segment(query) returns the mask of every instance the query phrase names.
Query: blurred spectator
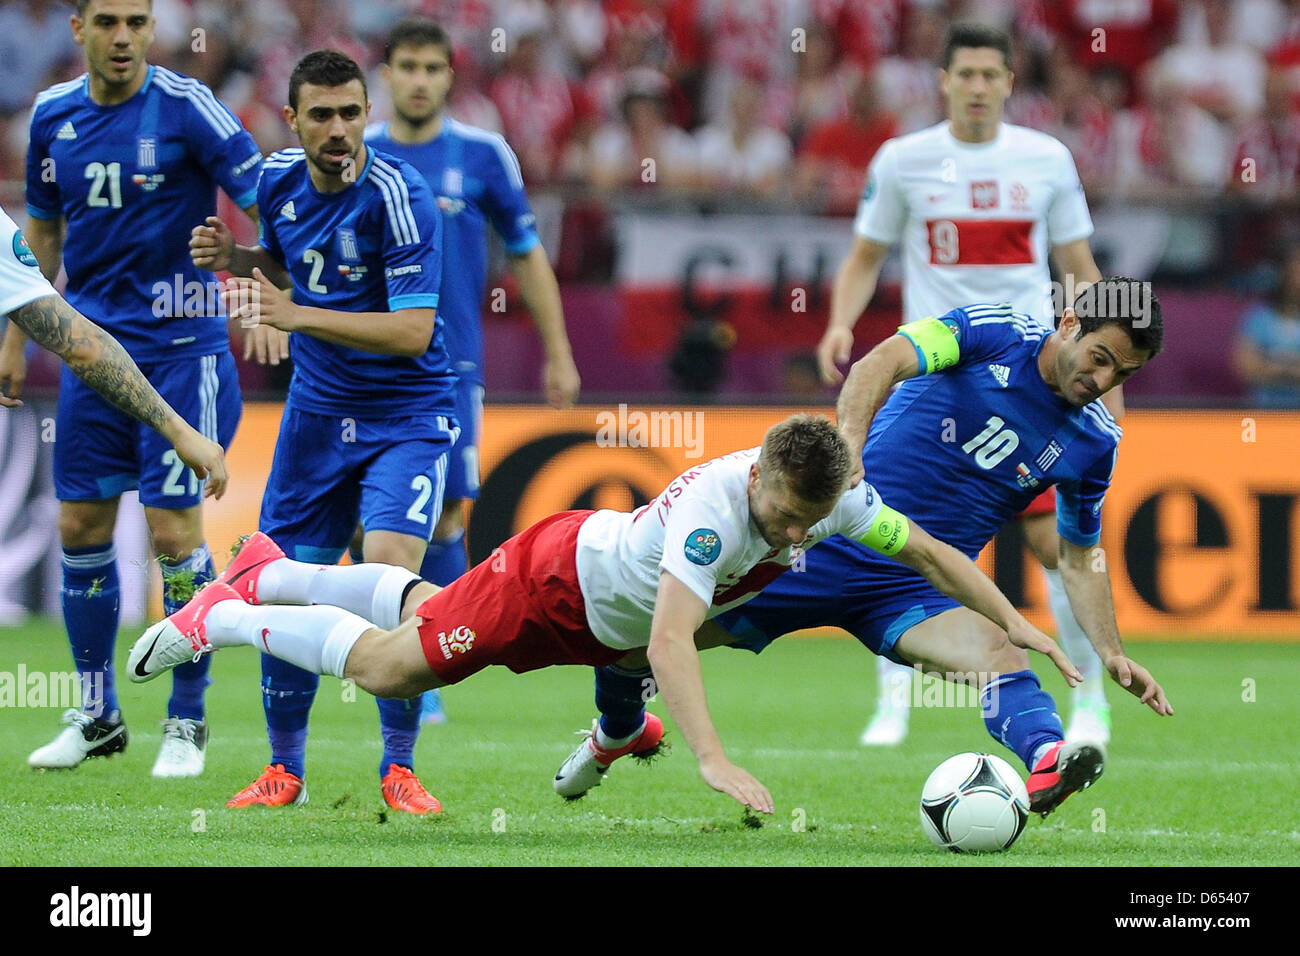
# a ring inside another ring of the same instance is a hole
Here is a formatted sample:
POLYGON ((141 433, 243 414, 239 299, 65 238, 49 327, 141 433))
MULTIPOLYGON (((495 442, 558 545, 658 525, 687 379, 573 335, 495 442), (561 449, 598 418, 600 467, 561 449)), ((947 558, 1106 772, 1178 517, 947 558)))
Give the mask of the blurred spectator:
POLYGON ((1165 77, 1159 63, 1153 63, 1143 74, 1142 85, 1144 95, 1140 106, 1123 112, 1116 120, 1115 133, 1116 151, 1114 193, 1121 197, 1155 200, 1175 200, 1188 194, 1190 186, 1201 197, 1213 195, 1223 189, 1230 161, 1230 145, 1217 122, 1174 83, 1165 77))
POLYGON ((825 124, 813 130, 805 140, 795 172, 795 197, 797 201, 814 203, 821 210, 833 215, 852 214, 864 185, 869 164, 884 142, 899 134, 897 118, 881 108, 875 93, 874 78, 866 76, 860 79, 854 91, 848 118, 825 124))
POLYGON ((787 357, 782 366, 781 393, 783 397, 795 399, 827 401, 827 386, 822 383, 816 357, 810 352, 798 352, 787 357))
POLYGON ((602 192, 624 187, 692 188, 696 180, 696 150, 690 134, 668 122, 667 76, 647 68, 640 68, 629 75, 622 105, 622 120, 603 124, 593 136, 588 159, 588 177, 591 185, 602 192))
POLYGON ((1251 404, 1261 408, 1300 408, 1300 244, 1292 244, 1283 261, 1276 291, 1266 300, 1250 308, 1243 317, 1234 358, 1236 372, 1247 386, 1251 404))
POLYGON ((1047 82, 1045 60, 1048 54, 1033 49, 1027 44, 1013 42, 1011 66, 1014 79, 1012 92, 1005 105, 1005 122, 1043 131, 1055 129, 1060 123, 1059 111, 1046 91, 1047 82))
POLYGON ((832 120, 842 119, 847 115, 849 95, 861 70, 838 56, 835 36, 821 23, 813 23, 807 29, 804 49, 790 53, 794 63, 794 76, 773 81, 768 90, 764 113, 766 124, 784 130, 794 143, 798 144, 811 128, 832 120))
POLYGON ((1203 13, 1206 40, 1180 43, 1168 48, 1160 57, 1165 77, 1221 123, 1235 124, 1256 116, 1262 106, 1266 65, 1261 54, 1249 46, 1232 40, 1229 32, 1231 7, 1227 0, 1203 0, 1194 6, 1203 13))
POLYGON ((1300 180, 1300 113, 1295 104, 1293 83, 1289 73, 1282 69, 1272 69, 1268 74, 1265 89, 1263 113, 1243 128, 1236 141, 1228 185, 1243 198, 1258 203, 1295 199, 1300 180))
POLYGON ((73 39, 69 23, 72 6, 55 0, 17 0, 0 5, 0 62, 4 65, 5 83, 0 84, 0 114, 10 116, 31 107, 37 93, 51 84, 51 73, 69 61, 80 61, 80 53, 73 39))
POLYGON ((754 78, 765 85, 777 77, 773 67, 788 71, 792 66, 785 52, 791 50, 793 42, 792 29, 806 24, 788 22, 787 15, 794 10, 782 0, 701 0, 701 19, 708 46, 708 68, 702 93, 701 112, 705 122, 720 122, 726 114, 732 86, 744 77, 754 78))
POLYGON ((791 164, 792 148, 788 136, 759 122, 764 98, 762 86, 753 79, 741 79, 731 89, 729 116, 725 122, 702 127, 695 135, 699 178, 699 185, 707 190, 772 197, 787 183, 791 164))
POLYGON ((1178 24, 1178 3, 1173 0, 1043 0, 1041 7, 1045 26, 1066 54, 1091 73, 1105 66, 1114 66, 1124 75, 1130 94, 1130 106, 1142 67, 1159 53, 1174 35, 1178 24))
POLYGON ((914 6, 906 19, 902 48, 897 55, 884 58, 876 69, 876 88, 882 107, 899 118, 900 134, 910 133, 939 123, 944 115, 938 79, 947 22, 938 12, 919 6, 914 6))
POLYGON ((807 0, 807 7, 814 18, 831 29, 845 56, 853 61, 860 72, 869 72, 874 69, 882 58, 898 52, 909 7, 913 12, 923 4, 905 0, 807 0))
POLYGON ((1090 81, 1087 73, 1076 64, 1062 58, 1050 72, 1048 92, 1056 118, 1055 125, 1045 130, 1060 139, 1071 151, 1086 194, 1095 201, 1101 198, 1109 191, 1113 175, 1115 154, 1114 129, 1116 112, 1122 102, 1122 79, 1109 87, 1109 102, 1096 92, 1106 92, 1105 84, 1090 81))
POLYGON ((543 60, 545 33, 544 20, 521 20, 506 32, 507 42, 513 44, 506 68, 491 85, 490 96, 500 113, 507 138, 519 158, 525 181, 531 184, 549 183, 557 171, 565 140, 576 118, 575 106, 567 78, 545 67, 543 60))
MULTIPOLYGON (((676 122, 685 128, 694 125, 704 60, 705 43, 700 16, 700 0, 605 0, 603 6, 606 19, 607 53, 627 39, 634 40, 639 50, 637 64, 656 68, 667 75, 671 83, 672 106, 676 122)), ((611 105, 617 113, 618 99, 611 105)))

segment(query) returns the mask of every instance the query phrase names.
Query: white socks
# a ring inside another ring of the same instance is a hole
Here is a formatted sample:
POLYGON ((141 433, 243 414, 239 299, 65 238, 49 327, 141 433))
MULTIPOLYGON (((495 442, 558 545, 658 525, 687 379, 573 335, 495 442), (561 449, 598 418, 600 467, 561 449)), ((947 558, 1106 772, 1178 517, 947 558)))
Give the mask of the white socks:
POLYGON ((303 607, 265 605, 255 606, 232 600, 215 603, 205 617, 207 639, 214 647, 249 645, 313 673, 330 675, 343 679, 347 658, 356 642, 366 631, 376 629, 372 623, 342 608, 327 606, 303 607))
POLYGON ((912 669, 896 663, 884 657, 877 657, 878 681, 877 711, 888 709, 898 711, 906 718, 910 705, 910 691, 913 674, 912 669))
POLYGON ((1060 571, 1043 568, 1047 581, 1050 606, 1057 625, 1059 638, 1062 648, 1084 677, 1084 682, 1074 690, 1075 700, 1095 700, 1104 704, 1104 687, 1102 679, 1102 664, 1086 634, 1078 623, 1073 613, 1060 571))
POLYGON ((272 562, 262 570, 258 583, 258 599, 262 604, 327 605, 345 609, 370 621, 383 630, 395 629, 400 622, 401 600, 408 585, 420 580, 419 576, 401 567, 372 563, 343 566, 328 566, 295 561, 287 558, 272 562))

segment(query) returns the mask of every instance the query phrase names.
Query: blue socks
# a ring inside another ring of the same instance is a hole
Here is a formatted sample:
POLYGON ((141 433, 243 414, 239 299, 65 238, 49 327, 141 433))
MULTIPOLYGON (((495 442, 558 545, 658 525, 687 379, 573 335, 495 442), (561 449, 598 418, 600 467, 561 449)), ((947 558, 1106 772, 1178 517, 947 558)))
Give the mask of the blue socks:
POLYGON ((377 699, 384 748, 379 767, 380 780, 387 774, 390 765, 394 764, 414 770, 414 748, 419 732, 422 698, 422 694, 410 699, 377 699))
MULTIPOLYGON (((168 615, 180 609, 201 587, 215 578, 215 569, 207 544, 202 544, 187 557, 175 563, 159 558, 163 579, 164 613, 168 615)), ((204 694, 211 681, 208 675, 211 667, 211 655, 205 655, 198 661, 180 665, 173 670, 173 691, 168 703, 168 716, 198 720, 204 720, 204 694)))
POLYGON ((282 764, 287 771, 303 779, 305 771, 305 750, 308 732, 308 717, 319 683, 319 676, 263 653, 262 658, 262 681, 263 701, 271 747, 271 765, 282 764))
POLYGON ((91 547, 63 549, 61 603, 75 666, 81 678, 83 691, 83 710, 93 716, 106 716, 119 709, 114 678, 113 660, 120 608, 120 589, 114 544, 110 543, 91 547))
POLYGON ((636 670, 620 668, 616 664, 595 669, 595 703, 600 714, 599 727, 606 737, 615 740, 628 738, 640 729, 645 719, 645 703, 653 694, 651 669, 647 668, 636 670))
POLYGON ((1003 675, 985 686, 980 696, 982 714, 989 734, 1016 753, 1032 773, 1035 754, 1045 745, 1049 745, 1064 738, 1063 728, 1052 697, 1042 689, 1037 678, 1030 669, 1003 675))
POLYGON ((465 534, 463 529, 452 538, 441 541, 436 539, 430 542, 420 569, 420 576, 426 580, 443 587, 447 586, 467 571, 468 561, 464 540, 465 534))

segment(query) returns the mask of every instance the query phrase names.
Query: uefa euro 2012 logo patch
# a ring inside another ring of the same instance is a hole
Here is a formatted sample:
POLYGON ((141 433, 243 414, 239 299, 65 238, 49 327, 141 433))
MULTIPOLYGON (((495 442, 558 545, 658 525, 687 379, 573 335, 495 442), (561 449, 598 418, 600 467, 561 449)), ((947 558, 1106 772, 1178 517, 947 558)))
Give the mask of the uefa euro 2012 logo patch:
POLYGON ((694 531, 687 536, 684 547, 684 553, 688 560, 700 566, 706 566, 711 564, 717 559, 721 552, 721 542, 717 533, 711 529, 702 528, 694 531))
POLYGON ((35 268, 39 266, 36 258, 21 231, 16 231, 13 237, 12 244, 13 252, 18 261, 27 266, 35 268))

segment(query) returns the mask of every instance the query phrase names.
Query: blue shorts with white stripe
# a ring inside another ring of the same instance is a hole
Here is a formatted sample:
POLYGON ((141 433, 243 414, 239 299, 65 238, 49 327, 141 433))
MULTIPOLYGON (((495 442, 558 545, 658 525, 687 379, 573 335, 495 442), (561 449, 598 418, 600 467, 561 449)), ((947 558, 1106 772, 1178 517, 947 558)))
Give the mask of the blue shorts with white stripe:
MULTIPOLYGON (((118 410, 64 367, 62 371, 56 423, 53 474, 57 499, 67 501, 110 499, 137 488, 142 505, 174 510, 192 507, 202 500, 203 484, 178 458, 170 443, 154 430, 118 410)), ((166 402, 203 435, 228 448, 240 420, 242 405, 235 362, 229 350, 214 354, 140 363, 141 370, 166 402)))

